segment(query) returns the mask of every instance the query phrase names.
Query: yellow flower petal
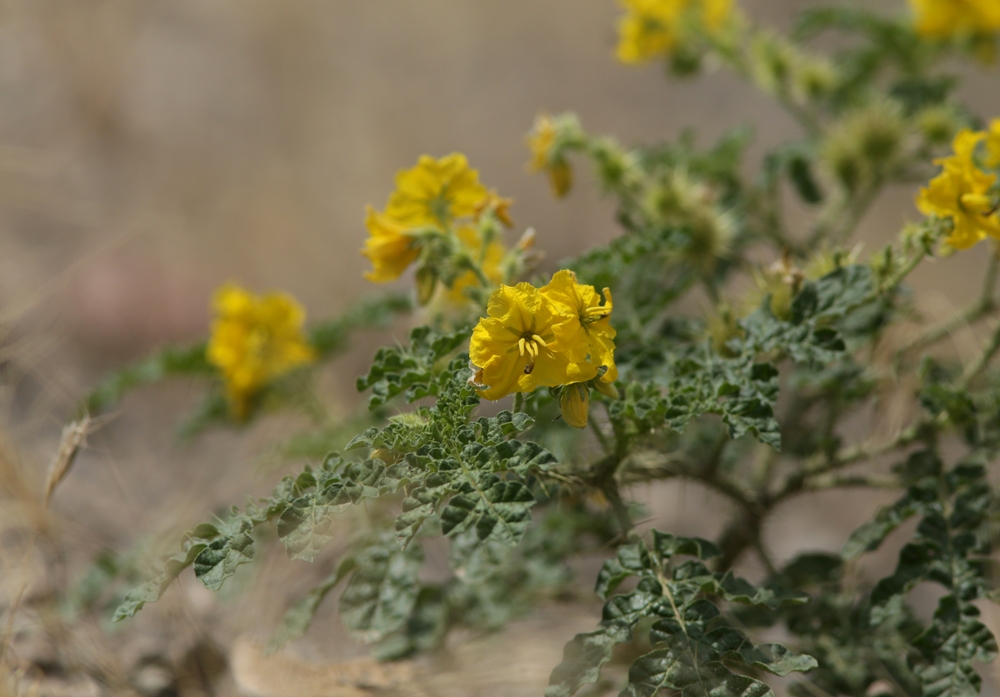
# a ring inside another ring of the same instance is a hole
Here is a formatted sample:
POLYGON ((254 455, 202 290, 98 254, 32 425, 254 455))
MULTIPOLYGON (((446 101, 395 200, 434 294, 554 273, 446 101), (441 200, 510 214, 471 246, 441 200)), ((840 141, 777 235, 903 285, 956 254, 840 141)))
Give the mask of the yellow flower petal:
POLYGON ((994 168, 1000 168, 1000 119, 996 119, 991 122, 987 139, 987 155, 985 164, 989 167, 994 168))
POLYGON ((386 213, 403 224, 414 227, 427 226, 447 226, 456 218, 475 215, 477 209, 488 196, 488 192, 478 179, 478 172, 470 168, 464 154, 454 153, 439 159, 425 155, 420 157, 415 167, 398 173, 396 177, 396 189, 390 197, 386 213))
POLYGON ((953 227, 945 242, 956 249, 969 248, 988 236, 1000 238, 1000 216, 996 211, 990 191, 998 176, 978 169, 974 158, 976 147, 986 137, 986 133, 964 130, 955 137, 953 144, 953 155, 934 161, 942 167, 942 172, 935 177, 917 195, 916 204, 921 213, 951 219, 953 227))
POLYGON ((488 317, 482 318, 474 329, 470 345, 470 360, 477 369, 477 383, 487 386, 480 392, 486 399, 496 399, 514 392, 529 392, 539 387, 552 387, 591 379, 597 375, 597 368, 587 363, 572 363, 555 333, 554 326, 567 318, 558 314, 550 301, 536 288, 527 283, 520 283, 515 286, 503 285, 491 294, 488 305, 488 317))
POLYGON ((927 38, 944 39, 964 35, 988 34, 1000 31, 1000 4, 994 0, 909 0, 915 16, 915 29, 918 34, 927 38))
POLYGON ((410 234, 407 227, 389 215, 375 211, 372 207, 368 205, 365 223, 370 235, 365 242, 365 248, 361 250, 361 254, 368 258, 373 264, 373 271, 363 273, 365 278, 374 282, 385 282, 397 279, 419 255, 419 243, 416 237, 410 234))
POLYGON ((691 20, 698 22, 705 31, 718 32, 729 19, 732 13, 732 0, 621 0, 627 12, 618 22, 619 36, 617 56, 620 61, 629 64, 641 63, 673 51, 676 45, 682 40, 691 20))
POLYGON ((618 373, 614 360, 614 339, 617 331, 609 324, 612 310, 612 299, 609 289, 604 289, 605 303, 601 304, 601 297, 593 286, 579 284, 571 270, 561 270, 555 274, 549 284, 540 290, 566 319, 554 327, 554 331, 570 360, 577 363, 586 362, 596 368, 605 367, 606 371, 601 379, 606 382, 612 382, 617 379, 618 373))

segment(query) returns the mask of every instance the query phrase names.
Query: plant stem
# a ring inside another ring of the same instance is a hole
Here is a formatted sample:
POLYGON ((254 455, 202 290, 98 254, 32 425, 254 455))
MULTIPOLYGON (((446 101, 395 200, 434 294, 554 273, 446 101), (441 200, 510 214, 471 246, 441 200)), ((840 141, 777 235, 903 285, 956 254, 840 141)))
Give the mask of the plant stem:
POLYGON ((1000 324, 998 324, 986 346, 976 360, 968 366, 956 386, 957 388, 962 389, 968 388, 973 379, 979 375, 987 366, 990 361, 1000 348, 1000 324))
POLYGON ((997 254, 999 250, 995 248, 990 256, 979 299, 952 318, 941 323, 920 335, 897 350, 894 356, 894 363, 898 363, 902 356, 913 350, 927 347, 948 336, 961 327, 971 324, 988 315, 996 308, 995 288, 1000 264, 1000 259, 997 254))

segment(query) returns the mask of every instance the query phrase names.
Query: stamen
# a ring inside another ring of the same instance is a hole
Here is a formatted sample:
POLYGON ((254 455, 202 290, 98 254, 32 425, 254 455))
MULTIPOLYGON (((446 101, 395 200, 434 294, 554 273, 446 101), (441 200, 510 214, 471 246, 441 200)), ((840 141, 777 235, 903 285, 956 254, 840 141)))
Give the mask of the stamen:
POLYGON ((524 357, 526 343, 523 337, 518 340, 519 352, 520 356, 524 357))
POLYGON ((536 343, 545 348, 547 347, 547 343, 537 334, 532 334, 532 340, 536 343))
POLYGON ((530 342, 526 342, 526 347, 531 357, 534 358, 537 354, 537 348, 533 342, 529 341, 530 342))

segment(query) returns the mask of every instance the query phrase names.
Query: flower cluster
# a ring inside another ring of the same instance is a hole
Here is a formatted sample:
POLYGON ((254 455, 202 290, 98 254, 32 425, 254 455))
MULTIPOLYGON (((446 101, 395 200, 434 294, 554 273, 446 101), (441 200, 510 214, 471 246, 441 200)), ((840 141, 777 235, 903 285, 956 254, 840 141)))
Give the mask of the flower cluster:
POLYGON ((487 311, 488 317, 481 318, 473 332, 470 347, 470 357, 474 372, 473 383, 485 398, 495 400, 509 394, 530 392, 539 387, 563 387, 561 398, 564 420, 580 429, 586 425, 590 385, 605 393, 613 393, 611 385, 618 375, 614 360, 615 331, 611 326, 612 299, 609 289, 605 288, 602 297, 593 286, 579 284, 572 271, 563 270, 556 273, 547 285, 539 288, 523 282, 513 286, 503 285, 490 296, 487 311))
POLYGON ((915 28, 917 33, 924 37, 935 39, 946 39, 958 36, 981 36, 1000 32, 1000 3, 995 0, 909 0, 915 15, 915 28))
POLYGON ((951 220, 951 232, 944 242, 956 249, 965 249, 971 247, 988 236, 1000 239, 1000 215, 995 187, 998 175, 981 170, 977 163, 976 150, 980 143, 989 138, 987 165, 997 166, 998 132, 1000 128, 1000 119, 993 123, 990 132, 963 130, 954 138, 952 155, 934 161, 944 169, 917 195, 916 204, 923 214, 951 220))
POLYGON ((663 55, 671 54, 692 35, 699 31, 710 34, 718 33, 732 15, 732 0, 621 0, 627 12, 619 21, 619 43, 617 49, 617 57, 622 63, 632 64, 644 62, 663 55))
POLYGON ((314 361, 315 353, 303 334, 305 312, 292 296, 281 293, 271 293, 260 297, 229 283, 216 291, 213 301, 215 317, 205 356, 222 374, 233 415, 240 420, 247 416, 250 398, 272 380, 294 368, 314 361))
POLYGON ((382 282, 395 280, 414 262, 418 263, 417 286, 420 303, 425 304, 434 296, 440 280, 445 288, 444 296, 456 304, 467 303, 470 289, 495 287, 504 277, 504 262, 508 253, 498 238, 498 223, 511 227, 508 211, 511 202, 482 185, 477 171, 470 167, 464 154, 454 153, 438 159, 422 155, 415 167, 399 172, 396 177, 396 189, 390 196, 383 212, 368 206, 366 220, 369 235, 361 252, 372 262, 373 269, 364 275, 369 281, 382 282))

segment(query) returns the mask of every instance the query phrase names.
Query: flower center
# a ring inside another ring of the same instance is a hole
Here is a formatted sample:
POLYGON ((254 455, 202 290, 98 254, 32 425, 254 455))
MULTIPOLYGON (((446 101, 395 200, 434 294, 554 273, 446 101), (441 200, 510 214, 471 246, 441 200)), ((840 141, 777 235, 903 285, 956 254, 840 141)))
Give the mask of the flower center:
POLYGON ((604 318, 610 314, 610 309, 606 306, 594 306, 583 309, 581 315, 581 322, 584 324, 595 322, 604 318))
POLYGON ((527 334, 518 339, 519 356, 523 357, 527 355, 527 364, 524 369, 524 374, 531 374, 534 368, 535 359, 540 353, 543 348, 547 348, 547 344, 538 334, 527 334))

